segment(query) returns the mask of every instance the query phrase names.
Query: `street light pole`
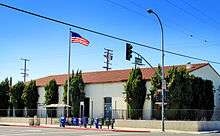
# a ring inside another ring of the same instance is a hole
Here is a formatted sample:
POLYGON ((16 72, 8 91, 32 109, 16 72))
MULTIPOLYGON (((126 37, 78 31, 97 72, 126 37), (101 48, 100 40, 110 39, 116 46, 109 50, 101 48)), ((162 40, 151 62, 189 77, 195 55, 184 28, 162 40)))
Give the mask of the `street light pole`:
POLYGON ((161 83, 162 81, 162 103, 161 108, 162 106, 161 117, 162 118, 161 125, 162 131, 164 131, 164 93, 166 89, 166 84, 164 70, 164 35, 163 26, 161 21, 159 17, 152 9, 149 9, 146 11, 150 14, 154 14, 157 18, 159 22, 161 30, 161 56, 162 70, 161 81, 162 79, 161 83))

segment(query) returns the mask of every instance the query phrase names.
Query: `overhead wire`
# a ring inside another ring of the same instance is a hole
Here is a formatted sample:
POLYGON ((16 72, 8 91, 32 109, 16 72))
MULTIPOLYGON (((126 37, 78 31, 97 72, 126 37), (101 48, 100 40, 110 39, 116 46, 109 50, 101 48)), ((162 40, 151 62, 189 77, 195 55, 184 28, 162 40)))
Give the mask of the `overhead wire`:
MULTIPOLYGON (((208 22, 206 22, 192 13, 190 11, 186 10, 185 9, 181 7, 176 4, 175 4, 169 0, 165 0, 166 2, 177 9, 178 9, 184 13, 196 19, 198 23, 202 24, 206 24, 208 22)), ((211 25, 211 27, 215 29, 220 29, 216 27, 211 25)))
POLYGON ((202 10, 194 6, 189 2, 185 0, 181 0, 181 2, 187 5, 199 13, 213 22, 217 25, 220 25, 220 24, 217 20, 212 17, 208 15, 202 10))
MULTIPOLYGON (((201 42, 207 41, 208 40, 203 40, 206 38, 200 38, 204 36, 198 36, 198 34, 193 34, 195 33, 191 34, 193 33, 188 33, 186 30, 186 28, 179 24, 174 21, 173 21, 169 19, 166 19, 169 21, 170 20, 171 23, 172 21, 172 25, 173 24, 177 27, 179 31, 176 32, 183 33, 185 35, 189 36, 188 37, 196 39, 200 41, 201 42)), ((129 3, 131 3, 135 6, 144 11, 146 11, 146 8, 136 2, 132 0, 127 0, 131 2, 129 3)), ((173 26, 166 24, 165 25, 169 28, 170 28, 173 26)))
POLYGON ((184 0, 181 0, 181 2, 186 4, 187 5, 201 14, 214 22, 219 25, 219 22, 214 18, 208 15, 202 10, 192 5, 191 3, 184 0))
POLYGON ((140 16, 145 17, 145 15, 141 14, 143 13, 138 12, 135 10, 129 8, 123 5, 118 3, 111 0, 105 0, 105 1, 110 3, 114 5, 116 5, 122 8, 134 13, 140 16))
MULTIPOLYGON (((204 37, 198 34, 190 34, 186 32, 186 28, 185 28, 179 24, 174 22, 173 20, 172 23, 178 27, 179 27, 179 33, 180 32, 189 36, 192 38, 196 39, 200 41, 199 43, 193 43, 196 44, 199 46, 204 45, 212 46, 216 46, 217 45, 214 45, 218 43, 212 44, 214 43, 211 43, 215 41, 209 41, 204 37), (184 30, 180 29, 181 28, 185 29, 184 30), (199 44, 201 45, 198 45, 199 44)), ((215 23, 219 25, 220 25, 220 23, 218 21, 211 17, 206 14, 206 13, 199 9, 193 6, 188 2, 185 1, 187 0, 181 0, 181 2, 186 4, 195 10, 198 10, 196 11, 201 13, 199 14, 204 14, 202 15, 210 19, 215 23)), ((138 8, 144 11, 146 10, 145 7, 140 4, 139 4, 134 0, 127 0, 131 3, 138 8)), ((169 27, 167 28, 172 27, 166 24, 169 27)), ((169 20, 171 21, 170 19, 166 19, 169 21, 169 20)), ((180 43, 180 44, 184 44, 185 45, 184 43, 180 43)), ((174 45, 173 42, 172 44, 174 45)), ((170 43, 169 45, 171 45, 170 43)))
MULTIPOLYGON (((90 29, 86 28, 76 25, 59 20, 45 16, 32 12, 18 8, 1 3, 0 2, 0 6, 4 7, 27 14, 40 18, 54 22, 71 27, 73 27, 82 30, 90 32, 95 34, 104 36, 110 38, 120 41, 126 42, 143 47, 145 47, 154 50, 159 51, 161 52, 162 50, 158 48, 153 47, 145 44, 143 44, 133 41, 126 39, 125 39, 108 34, 100 32, 90 29)), ((188 58, 201 61, 206 61, 210 63, 216 64, 220 64, 220 62, 209 60, 204 59, 192 56, 187 55, 174 52, 166 50, 164 50, 164 52, 170 54, 186 58, 188 58)))
MULTIPOLYGON (((135 10, 129 8, 121 4, 111 0, 105 0, 105 1, 117 6, 129 11, 139 15, 143 17, 145 19, 146 19, 146 15, 142 13, 138 12, 135 10)), ((127 1, 129 1, 137 7, 145 12, 146 12, 146 9, 138 4, 130 0, 127 1)), ((190 35, 188 34, 184 31, 181 30, 181 32, 187 35, 190 35)), ((163 23, 165 26, 169 26, 167 24, 163 23)))

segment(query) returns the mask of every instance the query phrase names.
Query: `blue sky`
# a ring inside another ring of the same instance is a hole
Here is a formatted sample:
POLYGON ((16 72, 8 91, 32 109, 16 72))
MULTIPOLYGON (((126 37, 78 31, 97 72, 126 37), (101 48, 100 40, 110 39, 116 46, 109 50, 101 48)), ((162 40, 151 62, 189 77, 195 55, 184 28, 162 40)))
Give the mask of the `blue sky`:
MULTIPOLYGON (((85 0, 76 1, 68 0, 57 1, 51 0, 43 1, 45 0, 0 0, 0 2, 6 4, 20 8, 54 18, 77 25, 116 36, 152 46, 160 49, 160 28, 155 17, 146 13, 145 9, 151 8, 159 14, 164 25, 165 41, 165 49, 175 52, 189 55, 215 61, 220 61, 219 49, 220 37, 220 9, 218 8, 219 0, 202 1, 195 0, 193 1, 187 0, 182 1, 170 0, 85 0)), ((67 72, 68 41, 69 33, 69 27, 38 18, 11 10, 6 8, 0 7, 0 25, 1 29, 0 38, 0 69, 0 80, 12 76, 15 82, 23 79, 20 74, 23 63, 19 58, 27 58, 31 60, 28 64, 29 74, 28 80, 54 74, 62 74, 67 72)), ((125 43, 74 28, 70 28, 89 40, 91 44, 87 47, 77 44, 72 44, 71 69, 80 69, 84 71, 98 71, 103 70, 104 60, 103 54, 105 48, 113 49, 113 54, 112 69, 123 69, 133 67, 132 63, 134 60, 130 62, 125 60, 125 43)), ((134 46, 133 49, 143 55, 152 65, 156 65, 160 63, 160 52, 137 46, 134 46)), ((166 54, 165 57, 165 65, 184 64, 188 62, 199 63, 202 61, 198 61, 166 54)), ((215 69, 220 73, 220 65, 213 64, 215 69)))

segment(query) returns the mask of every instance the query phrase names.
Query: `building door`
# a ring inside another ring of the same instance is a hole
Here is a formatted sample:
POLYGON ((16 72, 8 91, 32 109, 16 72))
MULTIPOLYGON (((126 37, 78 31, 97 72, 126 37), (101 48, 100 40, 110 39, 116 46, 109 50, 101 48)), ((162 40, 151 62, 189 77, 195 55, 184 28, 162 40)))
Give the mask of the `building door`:
POLYGON ((110 97, 105 97, 104 100, 104 118, 112 118, 112 98, 110 97))
POLYGON ((90 98, 86 97, 84 100, 84 107, 85 105, 84 110, 84 116, 87 117, 91 117, 89 116, 90 104, 90 98))

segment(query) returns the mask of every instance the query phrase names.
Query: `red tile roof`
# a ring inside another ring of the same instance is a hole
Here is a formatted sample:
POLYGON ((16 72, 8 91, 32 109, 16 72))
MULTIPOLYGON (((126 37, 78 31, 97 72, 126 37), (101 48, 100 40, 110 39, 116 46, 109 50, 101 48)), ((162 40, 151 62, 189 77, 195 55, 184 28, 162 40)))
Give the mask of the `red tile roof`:
MULTIPOLYGON (((124 70, 117 70, 107 71, 89 72, 83 73, 83 77, 84 83, 88 84, 97 83, 104 83, 115 82, 126 81, 128 78, 131 69, 128 69, 124 70)), ((58 85, 63 85, 65 82, 67 78, 67 74, 63 74, 61 75, 54 75, 36 79, 36 82, 37 86, 45 86, 50 80, 55 79, 58 85)), ((153 69, 151 68, 141 68, 142 73, 145 80, 150 80, 150 79, 154 74, 155 73, 153 69)), ((188 70, 191 72, 195 70, 203 67, 210 64, 206 63, 200 63, 198 64, 191 64, 192 67, 188 70)), ((172 68, 174 66, 165 66, 165 71, 172 68)), ((174 67, 186 67, 186 65, 177 65, 174 67)))

